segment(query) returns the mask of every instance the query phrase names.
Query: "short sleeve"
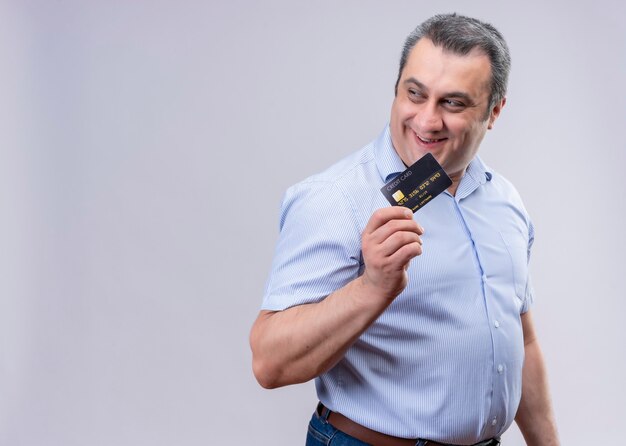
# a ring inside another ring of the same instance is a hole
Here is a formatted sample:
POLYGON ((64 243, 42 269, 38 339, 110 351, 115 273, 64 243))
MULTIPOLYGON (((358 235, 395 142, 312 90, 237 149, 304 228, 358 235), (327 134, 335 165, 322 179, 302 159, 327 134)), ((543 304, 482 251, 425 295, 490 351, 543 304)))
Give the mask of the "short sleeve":
POLYGON ((342 191, 332 183, 323 181, 308 181, 294 186, 286 192, 281 209, 280 232, 275 252, 270 275, 266 286, 262 309, 269 310, 283 310, 293 306, 320 301, 358 276, 361 264, 361 236, 352 206, 342 191))

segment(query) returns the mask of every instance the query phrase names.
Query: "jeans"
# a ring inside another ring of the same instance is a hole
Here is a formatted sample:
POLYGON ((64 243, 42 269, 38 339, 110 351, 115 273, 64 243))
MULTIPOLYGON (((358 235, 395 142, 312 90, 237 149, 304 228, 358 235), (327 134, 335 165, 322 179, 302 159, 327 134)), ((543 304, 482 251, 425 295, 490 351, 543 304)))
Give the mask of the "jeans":
MULTIPOLYGON (((359 440, 337 429, 330 424, 327 419, 329 412, 321 415, 315 410, 308 427, 308 431, 306 441, 306 446, 372 446, 359 440)), ((417 441, 415 446, 423 446, 427 444, 427 441, 421 439, 417 441)))
POLYGON ((328 423, 327 418, 328 414, 324 415, 319 415, 316 410, 313 415, 309 424, 306 442, 306 446, 372 446, 363 442, 340 431, 328 423))
MULTIPOLYGON (((337 429, 330 424, 327 419, 329 412, 320 416, 316 410, 313 415, 308 427, 308 432, 306 442, 306 446, 372 446, 359 440, 337 429)), ((427 442, 424 440, 418 440, 415 446, 422 446, 427 442)))

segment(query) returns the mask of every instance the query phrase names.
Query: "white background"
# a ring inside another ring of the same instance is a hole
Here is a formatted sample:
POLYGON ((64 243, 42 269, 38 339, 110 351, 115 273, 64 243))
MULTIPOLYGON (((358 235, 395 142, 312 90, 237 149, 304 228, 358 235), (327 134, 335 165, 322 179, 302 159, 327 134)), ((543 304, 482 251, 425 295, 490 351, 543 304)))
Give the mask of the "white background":
MULTIPOLYGON (((625 192, 626 38, 623 25, 626 9, 623 1, 532 2, 461 1, 439 2, 351 0, 341 1, 64 1, 2 0, 0 12, 0 445, 303 445, 307 423, 316 401, 312 383, 270 391, 262 390, 252 377, 247 336, 259 308, 277 234, 279 203, 287 186, 325 167, 373 139, 388 120, 401 45, 414 26, 435 13, 456 11, 493 22, 509 41, 513 62, 507 106, 480 150, 487 163, 517 184, 538 231, 531 265, 538 299, 534 311, 547 360, 555 407, 564 445, 620 444, 626 434, 623 420, 626 370, 624 311, 625 192)), ((515 427, 505 437, 507 446, 523 445, 515 427)))

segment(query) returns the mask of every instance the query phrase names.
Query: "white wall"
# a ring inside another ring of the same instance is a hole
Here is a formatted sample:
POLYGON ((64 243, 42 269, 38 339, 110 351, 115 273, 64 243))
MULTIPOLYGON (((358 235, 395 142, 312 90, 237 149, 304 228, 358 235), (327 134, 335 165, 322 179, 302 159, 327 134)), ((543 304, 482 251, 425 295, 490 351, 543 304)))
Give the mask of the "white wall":
MULTIPOLYGON (((30 446, 224 444, 301 445, 316 398, 311 383, 268 392, 259 388, 251 373, 247 334, 259 307, 277 233, 278 206, 285 188, 365 144, 379 132, 388 118, 401 43, 414 26, 434 13, 456 11, 493 22, 507 38, 514 58, 507 108, 481 148, 485 160, 516 183, 538 228, 532 267, 537 297, 535 313, 549 368, 555 406, 564 444, 619 443, 626 433, 622 420, 626 370, 622 252, 626 250, 624 193, 626 40, 622 24, 626 9, 619 0, 564 2, 435 2, 358 0, 307 2, 276 0, 266 2, 3 0, 0 9, 0 444, 30 446)), ((505 438, 508 446, 523 444, 514 428, 505 438)))

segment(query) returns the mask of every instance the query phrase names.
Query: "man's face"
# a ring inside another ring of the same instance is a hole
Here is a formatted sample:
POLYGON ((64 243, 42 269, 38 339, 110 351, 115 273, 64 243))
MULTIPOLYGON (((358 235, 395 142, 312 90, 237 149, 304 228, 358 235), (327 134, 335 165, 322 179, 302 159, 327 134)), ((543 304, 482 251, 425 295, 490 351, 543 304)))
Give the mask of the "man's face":
POLYGON ((392 106, 390 124, 392 142, 397 152, 406 165, 410 165, 430 151, 453 180, 459 181, 469 163, 476 154, 487 129, 491 128, 503 107, 505 100, 488 110, 490 91, 491 70, 489 58, 479 50, 475 50, 464 56, 446 52, 433 44, 431 40, 422 37, 411 51, 399 79, 397 93, 392 106))

